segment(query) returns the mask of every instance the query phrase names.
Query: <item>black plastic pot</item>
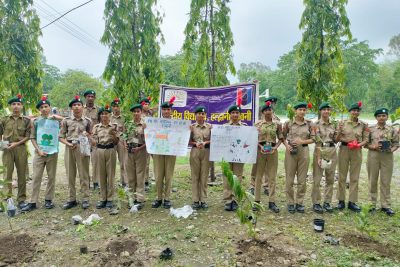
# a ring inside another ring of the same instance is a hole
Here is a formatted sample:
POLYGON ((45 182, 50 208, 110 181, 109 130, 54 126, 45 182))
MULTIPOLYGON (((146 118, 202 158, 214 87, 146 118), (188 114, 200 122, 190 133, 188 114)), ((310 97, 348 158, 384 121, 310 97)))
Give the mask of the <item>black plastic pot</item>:
POLYGON ((325 221, 322 219, 314 219, 314 230, 317 232, 322 232, 324 231, 324 227, 325 221))

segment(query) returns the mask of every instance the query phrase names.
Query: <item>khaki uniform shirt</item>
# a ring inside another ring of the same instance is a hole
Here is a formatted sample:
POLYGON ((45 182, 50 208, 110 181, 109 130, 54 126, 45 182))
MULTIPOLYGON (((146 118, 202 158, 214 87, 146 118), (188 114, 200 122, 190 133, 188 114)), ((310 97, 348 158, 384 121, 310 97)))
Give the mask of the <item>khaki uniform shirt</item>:
POLYGON ((132 122, 135 127, 133 131, 131 133, 127 133, 127 139, 126 141, 129 145, 129 143, 133 143, 141 145, 145 143, 144 130, 144 122, 142 119, 139 123, 135 123, 133 120, 132 122))
POLYGON ((202 142, 209 141, 210 139, 211 131, 211 127, 212 127, 210 123, 206 123, 206 122, 202 125, 201 125, 196 122, 197 123, 193 123, 191 129, 192 127, 191 136, 191 140, 195 142, 202 142))
POLYGON ((31 129, 30 124, 31 123, 29 118, 22 115, 18 116, 20 117, 15 118, 11 115, 8 115, 0 120, 0 136, 2 135, 3 136, 3 140, 11 142, 18 142, 27 137, 30 137, 30 133, 31 129))
POLYGON ((85 105, 83 109, 83 116, 88 117, 92 122, 92 126, 93 126, 99 123, 98 118, 98 107, 94 106, 93 108, 90 108, 85 105))
POLYGON ((111 123, 117 124, 119 133, 122 134, 122 133, 124 129, 124 124, 123 119, 121 115, 117 116, 116 117, 113 113, 111 116, 111 123))
POLYGON ((142 118, 147 117, 152 117, 153 115, 153 113, 150 109, 147 111, 142 110, 142 118))
POLYGON ((399 136, 395 128, 391 126, 387 125, 385 125, 382 127, 376 125, 374 126, 369 128, 369 131, 370 130, 368 143, 374 145, 378 145, 379 140, 380 141, 390 141, 392 147, 398 147, 399 145, 399 136))
POLYGON ((282 126, 280 122, 273 120, 272 122, 268 122, 264 120, 260 120, 262 121, 258 121, 255 125, 257 127, 258 131, 258 142, 262 142, 275 143, 277 142, 277 139, 282 140, 283 140, 282 126))
POLYGON ((342 134, 340 141, 345 142, 350 142, 354 140, 357 140, 358 144, 364 141, 368 141, 369 135, 369 131, 368 124, 359 120, 357 122, 353 122, 350 120, 346 120, 339 123, 342 125, 342 130, 338 129, 338 135, 342 134))
POLYGON ((91 133, 91 127, 92 123, 90 119, 86 117, 82 117, 78 119, 72 116, 73 117, 67 117, 62 120, 60 132, 60 137, 68 140, 69 141, 78 141, 79 139, 79 135, 80 135, 85 131, 89 133, 91 133))
POLYGON ((314 124, 315 130, 315 141, 317 146, 322 146, 323 143, 335 143, 335 139, 337 135, 337 124, 336 127, 330 119, 329 122, 325 122, 321 119, 314 124))
POLYGON ((118 129, 118 125, 114 123, 109 123, 108 125, 104 125, 100 123, 96 124, 93 128, 93 135, 92 137, 96 144, 105 145, 114 144, 118 143, 119 137, 118 139, 119 134, 118 129))
POLYGON ((283 129, 283 134, 284 136, 289 142, 294 140, 298 138, 302 140, 312 139, 315 140, 315 133, 313 129, 311 121, 305 119, 303 122, 298 122, 294 120, 285 122, 283 129))

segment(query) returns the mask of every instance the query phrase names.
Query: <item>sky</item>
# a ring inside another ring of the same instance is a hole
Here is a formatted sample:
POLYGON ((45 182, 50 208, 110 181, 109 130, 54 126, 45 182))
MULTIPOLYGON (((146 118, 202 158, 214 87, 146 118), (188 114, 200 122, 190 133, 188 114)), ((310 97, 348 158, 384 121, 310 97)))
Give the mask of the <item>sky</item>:
MULTIPOLYGON (((231 0, 231 27, 235 43, 233 51, 235 65, 238 69, 241 63, 260 62, 272 68, 276 68, 279 57, 292 49, 293 45, 301 40, 301 32, 298 27, 304 7, 302 0, 231 0)), ((107 60, 108 48, 102 45, 99 41, 104 30, 104 22, 103 15, 105 0, 95 0, 88 4, 68 14, 59 21, 43 29, 40 41, 48 64, 54 65, 63 71, 70 69, 78 69, 83 70, 96 77, 101 77, 107 60)), ((391 37, 400 33, 400 0, 349 0, 347 11, 350 20, 353 37, 361 41, 367 40, 372 48, 382 48, 387 51, 387 46, 391 37)), ((190 6, 190 0, 159 0, 158 7, 165 14, 161 28, 166 42, 161 45, 161 55, 173 55, 181 49, 184 39, 184 30, 188 17, 190 6)), ((45 26, 51 20, 74 7, 86 2, 86 0, 33 0, 41 21, 41 26, 45 26)), ((384 60, 387 56, 381 56, 378 60, 384 60)))

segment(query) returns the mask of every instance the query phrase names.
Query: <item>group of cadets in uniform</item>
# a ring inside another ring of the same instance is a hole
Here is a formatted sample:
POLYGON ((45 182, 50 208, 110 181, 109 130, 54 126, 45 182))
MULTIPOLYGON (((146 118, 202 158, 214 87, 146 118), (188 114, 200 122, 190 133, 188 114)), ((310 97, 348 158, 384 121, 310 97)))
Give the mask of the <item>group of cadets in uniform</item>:
MULTIPOLYGON (((35 105, 41 115, 32 120, 22 115, 23 103, 22 95, 18 95, 8 101, 11 114, 0 119, 0 139, 9 143, 3 154, 3 163, 6 168, 5 179, 9 182, 5 188, 9 196, 13 196, 11 182, 15 164, 18 180, 18 190, 17 199, 19 208, 25 212, 38 208, 39 193, 43 174, 45 167, 48 175, 44 207, 48 209, 53 208, 58 153, 48 154, 41 150, 36 140, 37 123, 41 120, 60 120, 60 130, 59 141, 65 145, 65 164, 69 190, 69 198, 62 208, 69 209, 78 205, 76 190, 76 179, 79 175, 81 204, 83 209, 89 208, 90 184, 89 165, 92 160, 92 180, 94 189, 100 189, 100 201, 96 204, 97 208, 113 208, 114 189, 117 157, 120 163, 120 183, 127 186, 134 196, 134 203, 139 209, 143 208, 145 197, 149 182, 149 168, 150 156, 153 158, 156 189, 156 197, 151 206, 155 208, 170 208, 172 204, 170 195, 176 160, 176 156, 164 155, 149 155, 146 150, 144 131, 145 125, 144 118, 152 115, 149 98, 144 98, 130 107, 131 115, 130 124, 125 124, 121 115, 119 98, 114 99, 109 106, 99 108, 95 106, 96 92, 88 89, 84 94, 86 105, 78 95, 70 101, 71 116, 65 118, 51 114, 50 101, 44 97, 35 105), (28 152, 25 144, 30 138, 36 151, 33 158, 33 179, 31 199, 26 204, 26 171, 28 152), (91 155, 81 154, 80 141, 82 136, 87 137, 91 145, 91 155)), ((381 211, 390 216, 395 214, 391 208, 390 188, 393 171, 393 152, 399 148, 399 131, 387 124, 388 111, 385 107, 375 111, 376 125, 370 127, 358 118, 361 111, 361 102, 349 106, 349 119, 340 122, 334 121, 331 117, 332 106, 326 101, 319 106, 319 119, 314 123, 305 118, 308 109, 312 107, 310 103, 300 102, 294 105, 295 117, 282 124, 274 113, 277 97, 269 97, 261 108, 262 118, 255 125, 258 131, 257 160, 251 171, 251 191, 255 196, 255 202, 261 203, 261 191, 268 195, 268 208, 277 214, 281 211, 276 202, 276 182, 278 166, 278 148, 282 143, 286 149, 284 162, 287 209, 289 213, 305 213, 304 201, 310 156, 309 145, 315 143, 312 168, 313 177, 311 197, 313 210, 317 213, 330 212, 334 210, 332 202, 335 173, 338 166, 338 176, 337 209, 341 210, 346 207, 346 191, 347 179, 349 175, 349 192, 347 208, 359 213, 358 198, 359 182, 363 147, 368 148, 367 165, 369 188, 369 195, 372 205, 371 212, 376 210, 379 180, 381 211), (324 175, 325 183, 323 190, 323 202, 321 206, 321 180, 324 175)), ((206 122, 207 107, 197 106, 194 111, 196 120, 190 127, 191 133, 189 143, 193 209, 207 209, 207 185, 210 166, 210 140, 212 125, 206 122)), ((223 197, 225 211, 234 211, 239 207, 225 176, 223 182, 223 197)), ((247 126, 240 120, 241 110, 240 105, 234 105, 229 108, 230 121, 226 125, 247 126)), ((172 119, 173 98, 161 104, 161 116, 166 119, 172 119)), ((233 173, 242 181, 244 168, 244 163, 229 163, 233 173)), ((252 208, 257 211, 261 204, 257 204, 252 208)))

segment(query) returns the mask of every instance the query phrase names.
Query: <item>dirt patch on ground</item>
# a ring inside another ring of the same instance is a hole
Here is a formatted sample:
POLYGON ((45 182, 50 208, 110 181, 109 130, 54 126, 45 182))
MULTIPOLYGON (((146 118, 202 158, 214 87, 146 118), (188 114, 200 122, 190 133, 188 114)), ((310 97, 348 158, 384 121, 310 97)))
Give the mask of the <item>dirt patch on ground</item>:
POLYGON ((362 251, 375 252, 381 256, 386 257, 397 260, 400 260, 400 256, 399 251, 400 251, 400 247, 396 247, 388 243, 381 243, 368 237, 353 234, 349 234, 342 237, 342 241, 345 246, 350 247, 354 247, 362 251))
POLYGON ((105 243, 104 247, 95 252, 93 258, 94 262, 93 266, 150 266, 150 258, 147 252, 141 247, 139 242, 136 237, 132 235, 124 236, 114 237, 109 239, 105 243))
POLYGON ((260 238, 256 240, 239 240, 237 244, 238 251, 237 252, 237 266, 298 266, 303 265, 310 260, 306 253, 295 244, 294 241, 282 235, 276 235, 278 236, 260 238))
POLYGON ((34 255, 36 248, 36 244, 31 236, 25 234, 14 234, 0 235, 0 242, 1 246, 0 253, 0 266, 6 266, 10 264, 23 263, 30 262, 34 255))

